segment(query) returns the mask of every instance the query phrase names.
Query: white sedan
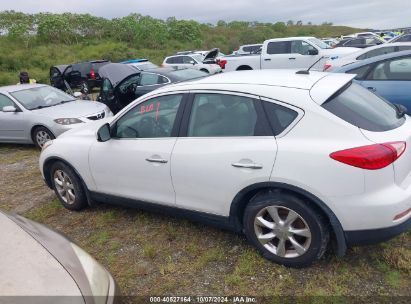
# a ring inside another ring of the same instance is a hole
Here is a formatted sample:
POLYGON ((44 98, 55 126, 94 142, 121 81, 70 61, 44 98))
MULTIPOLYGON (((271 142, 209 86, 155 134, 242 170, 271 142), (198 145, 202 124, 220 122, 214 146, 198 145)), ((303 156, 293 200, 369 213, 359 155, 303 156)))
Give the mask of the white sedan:
POLYGON ((47 184, 53 189, 63 205, 70 210, 81 210, 94 200, 157 210, 170 214, 177 213, 223 227, 244 232, 250 241, 266 258, 281 264, 296 267, 306 266, 323 256, 332 238, 337 243, 337 254, 343 255, 347 246, 386 240, 411 227, 411 119, 398 109, 352 81, 354 75, 313 72, 296 73, 292 70, 265 70, 225 73, 195 81, 168 86, 152 92, 130 104, 106 124, 98 123, 67 132, 57 139, 46 144, 40 158, 40 168, 47 184))

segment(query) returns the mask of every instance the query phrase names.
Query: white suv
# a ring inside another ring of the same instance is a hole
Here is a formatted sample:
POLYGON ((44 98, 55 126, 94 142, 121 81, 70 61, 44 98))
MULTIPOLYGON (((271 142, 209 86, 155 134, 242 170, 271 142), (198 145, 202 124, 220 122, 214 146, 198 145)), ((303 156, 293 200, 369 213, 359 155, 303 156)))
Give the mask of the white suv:
POLYGON ((214 49, 205 55, 199 53, 189 52, 182 52, 172 56, 166 57, 163 62, 162 66, 168 66, 189 68, 196 69, 204 72, 208 74, 212 74, 221 73, 222 71, 221 67, 217 64, 216 59, 219 54, 219 49, 214 49))
POLYGON ((337 255, 343 255, 347 246, 380 241, 390 238, 411 227, 411 124, 410 118, 400 108, 388 103, 350 80, 356 75, 311 72, 307 75, 288 70, 266 70, 222 74, 187 83, 181 83, 156 90, 135 101, 103 125, 100 121, 66 133, 46 145, 40 157, 40 168, 47 184, 53 189, 64 206, 71 210, 79 210, 96 201, 122 204, 170 213, 182 214, 190 219, 201 220, 245 233, 248 238, 265 257, 277 263, 295 267, 305 266, 322 256, 332 238, 336 242, 337 255))

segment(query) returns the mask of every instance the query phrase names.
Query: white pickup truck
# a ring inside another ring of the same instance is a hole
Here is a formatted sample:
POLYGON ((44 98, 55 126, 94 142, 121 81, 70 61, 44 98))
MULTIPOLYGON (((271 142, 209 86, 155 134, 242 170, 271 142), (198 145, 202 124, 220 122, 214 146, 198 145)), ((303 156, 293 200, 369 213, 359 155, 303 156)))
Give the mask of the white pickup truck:
POLYGON ((341 48, 332 48, 320 40, 314 37, 290 37, 288 38, 281 38, 266 40, 263 44, 260 54, 235 56, 237 55, 231 55, 220 58, 219 63, 224 72, 244 70, 273 69, 301 69, 308 68, 322 57, 324 57, 313 68, 313 70, 323 70, 325 61, 342 57, 346 54, 352 53, 359 50, 358 48, 345 47, 341 48))

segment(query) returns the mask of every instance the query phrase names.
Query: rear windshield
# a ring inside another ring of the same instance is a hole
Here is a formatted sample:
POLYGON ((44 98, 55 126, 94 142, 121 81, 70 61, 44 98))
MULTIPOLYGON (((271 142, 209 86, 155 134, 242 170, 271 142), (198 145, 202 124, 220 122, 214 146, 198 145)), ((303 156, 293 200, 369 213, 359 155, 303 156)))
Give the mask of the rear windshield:
POLYGON ((359 85, 354 83, 350 83, 339 92, 332 97, 322 105, 325 109, 342 119, 353 125, 365 130, 377 132, 392 130, 404 124, 405 118, 403 117, 398 118, 395 106, 381 98, 359 85))

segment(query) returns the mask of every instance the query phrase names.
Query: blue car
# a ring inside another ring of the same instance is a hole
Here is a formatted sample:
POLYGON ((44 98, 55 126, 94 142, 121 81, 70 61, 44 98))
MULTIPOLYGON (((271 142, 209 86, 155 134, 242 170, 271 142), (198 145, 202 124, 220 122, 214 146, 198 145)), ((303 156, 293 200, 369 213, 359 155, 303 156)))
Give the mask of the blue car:
POLYGON ((391 102, 391 103, 403 105, 407 108, 407 114, 411 115, 411 51, 402 51, 374 57, 343 66, 337 69, 333 70, 333 72, 357 74, 354 81, 373 92, 391 102))

